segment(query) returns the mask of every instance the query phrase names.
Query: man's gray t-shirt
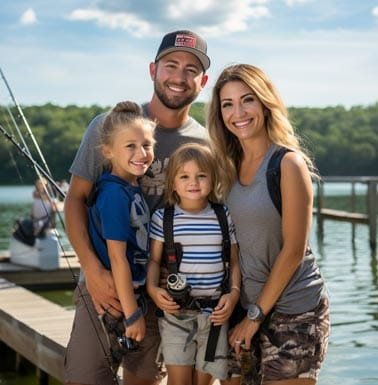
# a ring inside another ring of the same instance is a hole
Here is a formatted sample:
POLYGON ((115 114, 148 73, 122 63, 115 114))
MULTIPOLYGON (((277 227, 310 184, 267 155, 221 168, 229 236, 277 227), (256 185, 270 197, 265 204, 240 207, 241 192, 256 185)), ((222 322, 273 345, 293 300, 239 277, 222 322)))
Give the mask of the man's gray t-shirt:
MULTIPOLYGON (((163 194, 165 179, 165 171, 170 155, 182 144, 191 142, 204 143, 208 142, 208 134, 206 129, 195 120, 190 117, 186 123, 180 127, 167 129, 157 126, 155 130, 155 134, 156 144, 154 149, 155 155, 154 160, 151 167, 154 177, 144 176, 141 180, 141 184, 145 198, 149 206, 151 214, 158 208, 163 207, 163 194)), ((100 147, 100 134, 106 114, 104 113, 95 117, 90 123, 84 135, 77 153, 69 171, 73 175, 81 177, 94 184, 103 171, 104 158, 103 158, 100 147)), ((143 105, 144 111, 146 115, 146 105, 143 105)))

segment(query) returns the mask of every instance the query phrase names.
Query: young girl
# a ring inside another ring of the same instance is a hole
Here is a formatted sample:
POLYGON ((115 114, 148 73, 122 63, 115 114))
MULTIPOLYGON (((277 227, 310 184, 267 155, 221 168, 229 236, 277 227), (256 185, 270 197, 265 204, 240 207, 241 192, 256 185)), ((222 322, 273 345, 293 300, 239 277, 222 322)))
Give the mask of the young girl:
MULTIPOLYGON (((116 105, 110 113, 106 116, 101 134, 101 149, 109 170, 100 177, 96 184, 95 202, 89 209, 89 233, 94 248, 103 265, 111 271, 122 308, 126 328, 125 335, 132 340, 140 342, 146 337, 146 326, 142 311, 139 306, 135 292, 140 292, 145 283, 146 273, 148 233, 150 214, 137 179, 145 174, 153 159, 154 133, 155 123, 143 117, 141 108, 133 102, 121 102, 116 105)), ((107 313, 115 314, 115 309, 103 309, 107 313)), ((139 346, 143 349, 143 343, 139 346)))
POLYGON ((165 194, 168 205, 174 205, 173 232, 174 242, 181 244, 182 254, 177 267, 177 275, 185 287, 190 287, 189 298, 176 302, 170 290, 159 287, 160 266, 163 258, 165 237, 163 226, 164 209, 157 210, 152 217, 150 233, 151 240, 147 284, 148 293, 159 308, 165 313, 159 320, 159 326, 161 337, 161 350, 168 374, 168 385, 202 385, 211 383, 212 377, 224 379, 227 373, 227 322, 239 298, 240 286, 240 273, 234 227, 227 208, 222 206, 227 218, 231 248, 229 268, 229 290, 225 291, 220 288, 227 272, 222 255, 222 232, 216 214, 209 201, 216 202, 217 198, 215 193, 218 182, 214 158, 208 147, 191 143, 182 146, 173 153, 167 165, 165 194), (211 324, 222 325, 216 347, 214 362, 204 360, 211 324))

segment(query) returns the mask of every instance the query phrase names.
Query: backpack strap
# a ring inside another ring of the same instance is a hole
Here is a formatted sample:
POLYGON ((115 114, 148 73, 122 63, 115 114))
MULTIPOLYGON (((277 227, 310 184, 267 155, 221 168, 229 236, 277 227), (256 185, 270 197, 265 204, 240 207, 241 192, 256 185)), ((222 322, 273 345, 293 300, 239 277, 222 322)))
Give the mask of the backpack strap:
POLYGON ((267 181, 267 185, 270 197, 273 203, 280 215, 282 215, 282 200, 280 184, 281 182, 281 171, 280 167, 281 161, 284 155, 288 152, 292 152, 293 151, 285 147, 281 147, 275 151, 272 155, 269 161, 266 174, 267 181))
MULTIPOLYGON (((229 234, 229 228, 227 218, 224 207, 222 204, 210 202, 213 209, 216 215, 221 229, 222 235, 222 257, 224 268, 224 278, 222 284, 222 292, 229 292, 229 280, 228 267, 230 259, 231 249, 231 244, 229 234)), ((215 358, 215 354, 221 328, 220 324, 216 326, 211 323, 205 354, 204 360, 208 362, 214 362, 215 358)))
POLYGON ((168 270, 168 274, 177 274, 179 269, 179 265, 181 261, 182 253, 182 247, 180 243, 174 243, 174 232, 173 228, 174 216, 174 205, 166 205, 164 209, 163 220, 164 246, 165 256, 165 260, 168 270))
POLYGON ((228 263, 230 260, 230 250, 231 244, 229 234, 229 228, 226 214, 224 208, 222 204, 210 202, 211 206, 214 211, 216 215, 221 229, 222 235, 222 257, 224 264, 228 263))

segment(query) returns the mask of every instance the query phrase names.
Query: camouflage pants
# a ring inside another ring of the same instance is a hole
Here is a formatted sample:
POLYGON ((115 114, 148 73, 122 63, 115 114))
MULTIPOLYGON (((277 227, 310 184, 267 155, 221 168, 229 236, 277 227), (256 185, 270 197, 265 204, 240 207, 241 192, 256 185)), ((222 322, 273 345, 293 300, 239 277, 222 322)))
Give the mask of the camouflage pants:
POLYGON ((232 351, 229 361, 229 375, 241 374, 241 385, 259 385, 264 382, 295 378, 312 378, 316 380, 325 357, 328 345, 328 339, 330 330, 329 309, 328 299, 321 299, 320 304, 313 310, 300 314, 293 315, 273 312, 269 318, 267 324, 263 326, 257 335, 253 338, 250 351, 243 351, 238 359, 232 351))

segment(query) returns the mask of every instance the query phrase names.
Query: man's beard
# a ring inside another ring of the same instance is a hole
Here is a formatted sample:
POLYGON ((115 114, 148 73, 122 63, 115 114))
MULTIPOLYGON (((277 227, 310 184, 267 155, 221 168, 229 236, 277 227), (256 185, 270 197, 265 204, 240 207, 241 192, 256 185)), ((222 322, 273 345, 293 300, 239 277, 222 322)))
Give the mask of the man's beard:
POLYGON ((162 104, 166 107, 173 110, 178 109, 180 109, 189 105, 195 100, 199 93, 200 92, 194 92, 190 95, 185 97, 182 97, 178 96, 169 98, 165 92, 164 92, 163 88, 160 83, 155 80, 154 83, 154 90, 156 95, 162 104))

